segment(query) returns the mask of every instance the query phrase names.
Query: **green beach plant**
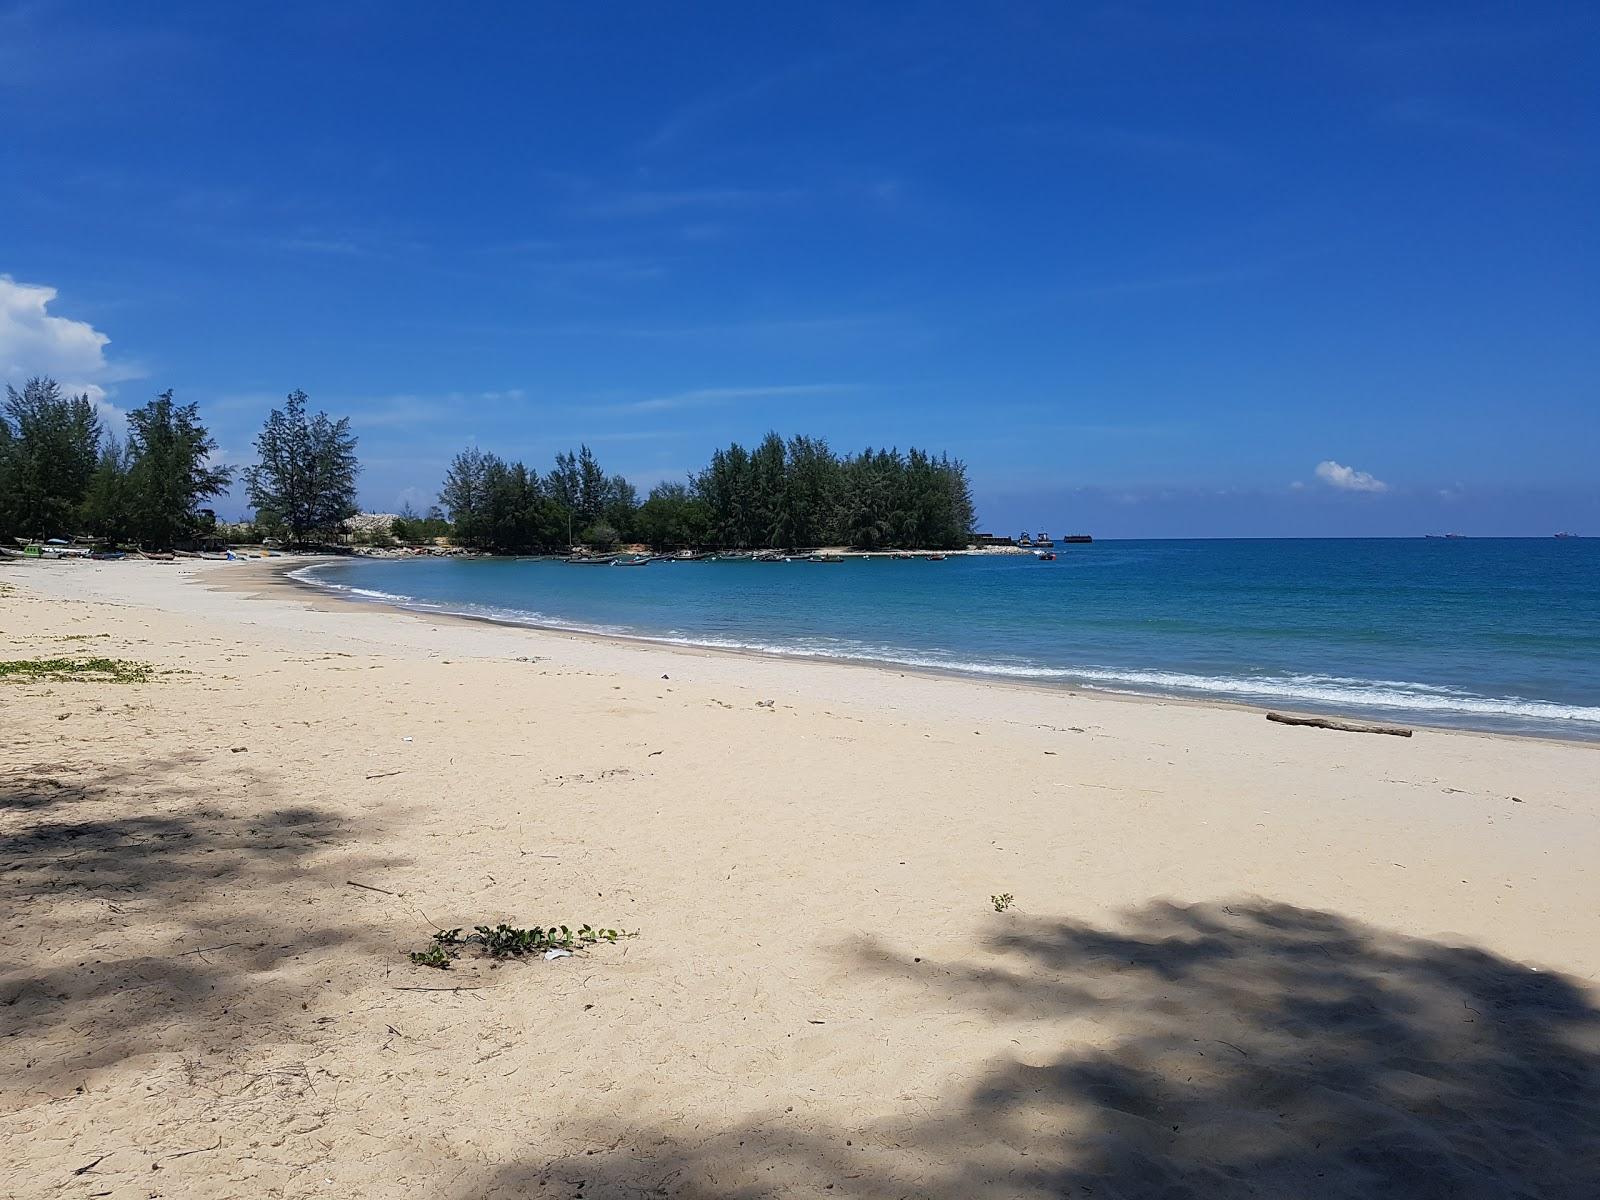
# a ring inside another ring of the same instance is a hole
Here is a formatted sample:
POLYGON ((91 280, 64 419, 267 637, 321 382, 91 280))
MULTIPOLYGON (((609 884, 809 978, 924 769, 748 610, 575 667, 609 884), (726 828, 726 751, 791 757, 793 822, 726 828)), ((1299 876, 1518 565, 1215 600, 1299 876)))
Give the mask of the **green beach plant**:
POLYGON ((73 682, 130 684, 151 682, 156 672, 152 665, 126 660, 98 657, 82 659, 59 658, 36 660, 14 660, 0 661, 0 682, 73 682))
POLYGON ((490 959, 519 958, 552 950, 576 951, 602 942, 611 943, 632 935, 613 928, 598 928, 585 924, 574 930, 565 925, 548 927, 515 927, 502 922, 494 926, 476 925, 473 933, 463 936, 460 928, 436 931, 428 947, 408 954, 409 959, 418 965, 446 970, 459 954, 458 946, 475 945, 490 959))
POLYGON ((1002 913, 1008 910, 1014 904, 1014 896, 1010 893, 991 894, 990 901, 997 913, 1002 913))

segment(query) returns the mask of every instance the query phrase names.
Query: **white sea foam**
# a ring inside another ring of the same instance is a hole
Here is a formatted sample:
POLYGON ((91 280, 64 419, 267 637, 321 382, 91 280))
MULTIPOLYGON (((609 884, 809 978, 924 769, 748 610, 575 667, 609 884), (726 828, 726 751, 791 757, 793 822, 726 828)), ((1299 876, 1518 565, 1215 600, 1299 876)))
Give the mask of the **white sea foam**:
POLYGON ((1600 725, 1600 708, 1517 697, 1484 696, 1451 687, 1407 681, 1304 674, 1266 676, 1204 675, 1175 671, 1096 667, 1050 667, 1015 661, 977 661, 895 647, 836 640, 756 641, 677 633, 649 634, 624 627, 578 622, 533 611, 454 602, 434 602, 407 595, 345 585, 321 578, 318 571, 333 564, 318 564, 289 573, 289 577, 337 592, 420 611, 472 617, 506 624, 627 638, 661 644, 801 658, 852 661, 990 677, 1072 683, 1114 691, 1319 705, 1354 711, 1404 713, 1419 716, 1474 718, 1569 727, 1574 723, 1600 725))

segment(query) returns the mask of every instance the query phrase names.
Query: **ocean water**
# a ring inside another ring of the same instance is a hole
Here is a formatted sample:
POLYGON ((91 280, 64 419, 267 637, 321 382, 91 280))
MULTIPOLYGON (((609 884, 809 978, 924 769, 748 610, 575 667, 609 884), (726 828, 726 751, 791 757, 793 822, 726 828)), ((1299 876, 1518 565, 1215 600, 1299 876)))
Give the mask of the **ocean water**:
POLYGON ((1059 547, 1057 562, 1007 556, 914 560, 851 560, 842 564, 662 563, 628 569, 509 559, 344 560, 295 573, 358 599, 530 625, 625 635, 682 644, 897 665, 1057 685, 1242 701, 1301 710, 1440 725, 1600 739, 1600 540, 1586 539, 1121 541, 1059 547))

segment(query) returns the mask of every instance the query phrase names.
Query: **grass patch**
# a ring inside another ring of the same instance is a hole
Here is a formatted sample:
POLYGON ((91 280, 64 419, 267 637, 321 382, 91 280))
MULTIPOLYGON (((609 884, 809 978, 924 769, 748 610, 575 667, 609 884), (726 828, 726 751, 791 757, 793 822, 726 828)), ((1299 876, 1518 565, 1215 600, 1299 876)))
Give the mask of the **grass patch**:
POLYGON ((128 684, 149 682, 155 676, 155 668, 149 664, 101 657, 79 659, 61 658, 34 660, 16 660, 0 661, 0 682, 75 682, 128 684))
POLYGON ((440 969, 448 969, 462 947, 474 946, 491 959, 518 958, 551 950, 578 950, 601 942, 614 943, 620 938, 633 935, 614 929, 592 927, 586 924, 573 931, 568 926, 518 928, 502 923, 493 927, 477 925, 472 933, 464 936, 460 928, 437 931, 426 949, 410 952, 409 957, 414 964, 440 969))
POLYGON ((1010 893, 991 894, 990 901, 997 913, 1002 913, 1008 910, 1014 904, 1014 896, 1010 893))

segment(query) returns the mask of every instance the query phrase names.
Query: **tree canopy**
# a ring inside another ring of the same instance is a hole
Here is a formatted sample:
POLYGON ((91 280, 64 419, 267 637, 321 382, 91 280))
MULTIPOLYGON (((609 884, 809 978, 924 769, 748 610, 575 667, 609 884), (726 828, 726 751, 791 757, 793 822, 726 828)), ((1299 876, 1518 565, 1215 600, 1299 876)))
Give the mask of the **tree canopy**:
POLYGON ((356 439, 349 431, 348 417, 332 421, 325 412, 307 416, 307 395, 298 389, 289 395, 283 408, 272 410, 255 442, 260 461, 244 472, 248 496, 262 523, 281 525, 291 543, 299 546, 316 537, 333 538, 342 522, 356 513, 356 479, 360 469, 355 454, 356 439))
POLYGON ((20 392, 8 384, 0 425, 0 534, 24 537, 59 537, 75 532, 81 506, 100 457, 101 424, 94 405, 86 395, 66 396, 53 378, 29 378, 20 392))
POLYGON ((786 441, 774 432, 751 451, 736 443, 715 452, 708 466, 684 483, 659 483, 641 505, 636 488, 620 475, 607 476, 588 446, 557 454, 548 476, 474 447, 463 451, 451 463, 439 496, 461 544, 501 553, 550 552, 581 543, 604 547, 619 541, 641 540, 656 548, 765 548, 836 545, 864 548, 953 548, 965 545, 975 520, 965 466, 959 461, 918 450, 866 450, 851 459, 837 456, 823 439, 799 436, 786 441))
MULTIPOLYGON (((199 420, 197 404, 177 405, 170 389, 142 407, 129 412, 125 483, 121 490, 127 529, 134 539, 149 546, 170 547, 215 525, 214 515, 201 510, 202 502, 224 492, 232 479, 232 469, 208 463, 217 445, 199 420)), ((111 466, 110 446, 95 477, 111 466)))

